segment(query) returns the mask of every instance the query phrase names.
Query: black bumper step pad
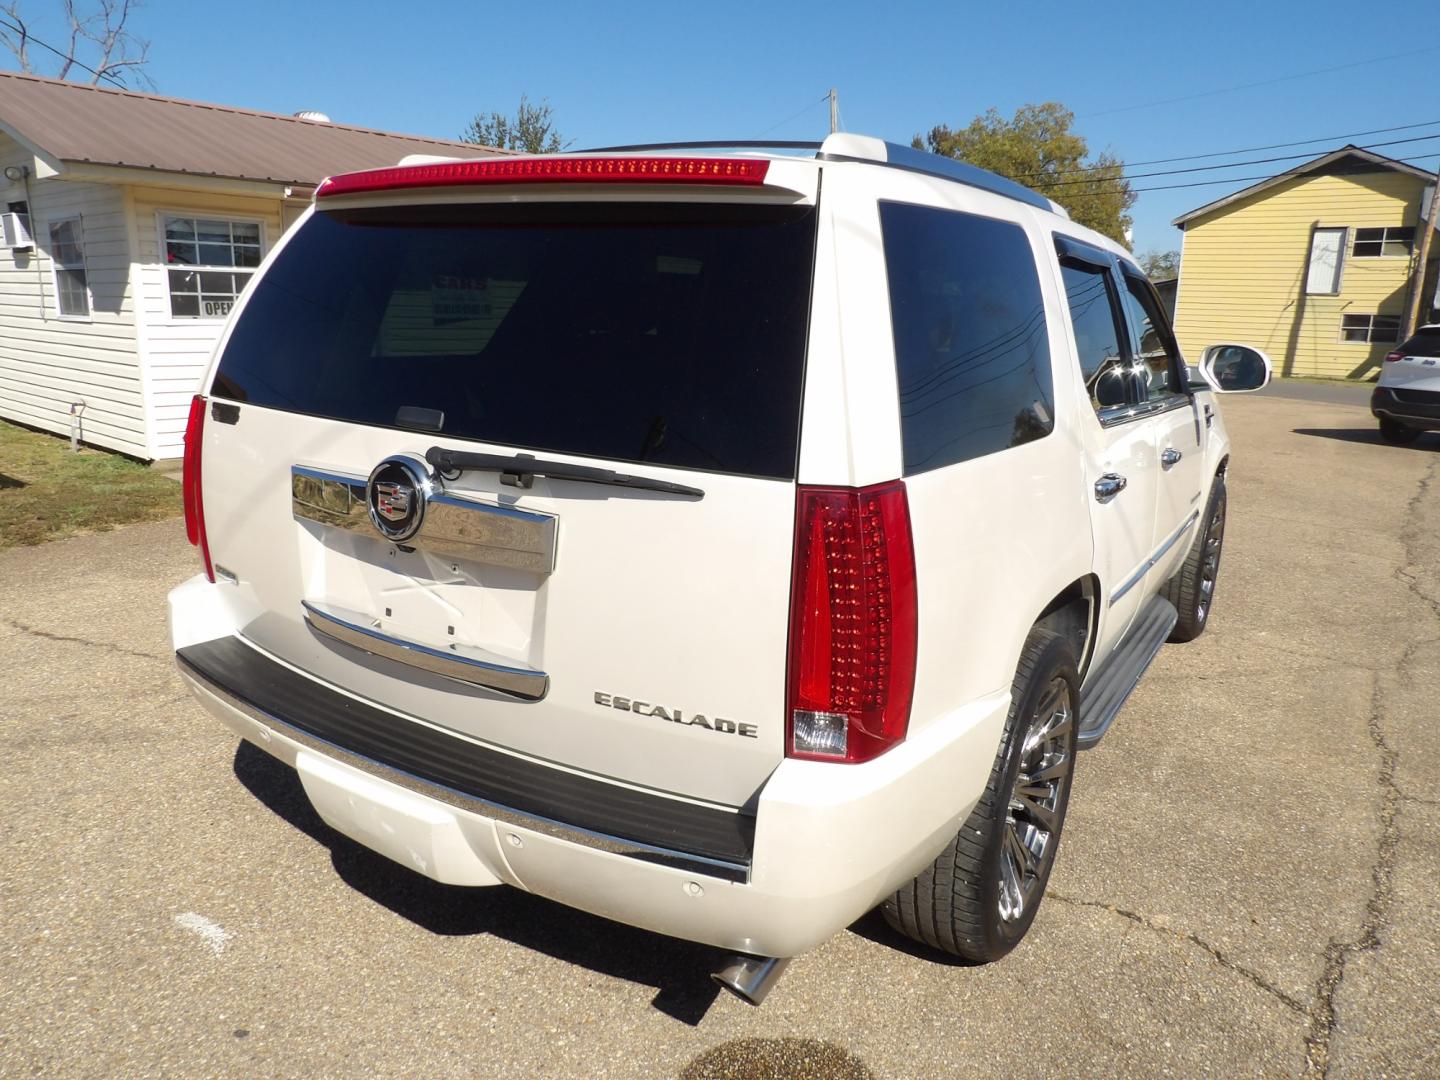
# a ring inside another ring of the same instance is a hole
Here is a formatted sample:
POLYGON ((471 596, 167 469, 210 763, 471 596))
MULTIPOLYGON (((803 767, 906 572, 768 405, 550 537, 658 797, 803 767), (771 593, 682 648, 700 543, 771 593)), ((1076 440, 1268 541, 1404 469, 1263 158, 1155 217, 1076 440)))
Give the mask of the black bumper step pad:
MULTIPOLYGON (((743 867, 749 866, 753 850, 754 816, 702 806, 589 778, 485 747, 366 704, 296 672, 231 636, 180 649, 176 657, 181 666, 277 721, 351 753, 431 783, 528 816, 628 842, 743 867)), ((668 862, 659 852, 652 861, 668 862)))

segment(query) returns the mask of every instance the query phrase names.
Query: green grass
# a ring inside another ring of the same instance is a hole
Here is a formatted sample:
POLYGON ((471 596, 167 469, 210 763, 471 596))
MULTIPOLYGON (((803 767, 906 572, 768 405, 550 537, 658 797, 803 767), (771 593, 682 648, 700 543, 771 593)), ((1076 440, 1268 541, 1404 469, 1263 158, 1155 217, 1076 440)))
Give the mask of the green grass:
POLYGON ((0 421, 0 549, 40 543, 81 532, 108 530, 117 525, 168 518, 182 513, 181 486, 152 468, 118 454, 83 447, 78 454, 70 450, 68 440, 0 421))

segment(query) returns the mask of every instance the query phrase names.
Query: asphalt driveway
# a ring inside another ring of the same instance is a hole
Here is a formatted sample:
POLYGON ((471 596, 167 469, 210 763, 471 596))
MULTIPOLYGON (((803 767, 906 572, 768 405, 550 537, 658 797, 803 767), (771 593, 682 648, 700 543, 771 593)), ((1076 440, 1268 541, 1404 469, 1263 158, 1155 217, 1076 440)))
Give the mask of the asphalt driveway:
POLYGON ((871 916, 796 962, 760 1010, 716 993, 706 977, 715 952, 608 923, 507 889, 473 891, 436 885, 333 834, 309 808, 293 772, 233 738, 192 703, 174 673, 164 625, 164 592, 198 565, 177 520, 0 554, 0 1075, 766 1077, 1155 1075, 1440 1076, 1440 726, 1435 723, 1440 684, 1440 435, 1404 449, 1381 444, 1363 407, 1265 396, 1226 402, 1235 443, 1227 550, 1214 622, 1199 642, 1165 649, 1099 749, 1082 757, 1059 867, 1030 939, 1002 963, 962 967, 900 944, 871 916))

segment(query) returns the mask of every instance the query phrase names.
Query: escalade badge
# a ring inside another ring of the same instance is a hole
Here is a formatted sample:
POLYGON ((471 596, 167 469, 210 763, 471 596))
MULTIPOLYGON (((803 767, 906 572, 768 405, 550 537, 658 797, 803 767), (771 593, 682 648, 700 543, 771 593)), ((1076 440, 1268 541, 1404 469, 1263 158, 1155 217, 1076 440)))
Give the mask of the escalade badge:
POLYGON ((391 457, 380 463, 371 473, 366 486, 366 495, 370 520, 382 537, 396 543, 406 541, 418 533, 423 522, 427 497, 434 484, 428 472, 418 461, 404 457, 391 457))

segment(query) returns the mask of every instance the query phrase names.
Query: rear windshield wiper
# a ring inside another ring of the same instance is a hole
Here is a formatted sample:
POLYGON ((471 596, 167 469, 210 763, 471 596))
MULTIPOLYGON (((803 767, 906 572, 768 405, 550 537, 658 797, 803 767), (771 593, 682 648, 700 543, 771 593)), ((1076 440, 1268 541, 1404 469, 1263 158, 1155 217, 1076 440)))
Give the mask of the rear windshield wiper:
POLYGON ((458 451, 435 446, 425 452, 425 460, 443 474, 474 470, 499 472, 502 484, 529 489, 537 475, 555 479, 563 479, 703 498, 705 493, 700 489, 663 480, 620 473, 614 470, 539 459, 529 455, 504 455, 458 451))

